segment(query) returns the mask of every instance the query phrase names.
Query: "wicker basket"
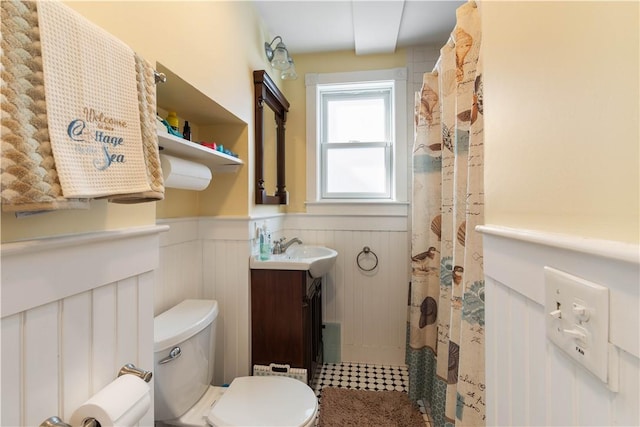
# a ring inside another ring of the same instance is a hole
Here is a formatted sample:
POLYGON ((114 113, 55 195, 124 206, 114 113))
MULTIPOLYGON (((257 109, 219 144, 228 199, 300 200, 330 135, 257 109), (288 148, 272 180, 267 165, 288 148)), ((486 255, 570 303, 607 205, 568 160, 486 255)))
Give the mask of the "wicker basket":
POLYGON ((253 376, 284 376, 293 378, 298 380, 306 384, 307 382, 307 370, 303 368, 292 368, 287 364, 285 365, 272 363, 268 366, 262 365, 253 365, 253 376))

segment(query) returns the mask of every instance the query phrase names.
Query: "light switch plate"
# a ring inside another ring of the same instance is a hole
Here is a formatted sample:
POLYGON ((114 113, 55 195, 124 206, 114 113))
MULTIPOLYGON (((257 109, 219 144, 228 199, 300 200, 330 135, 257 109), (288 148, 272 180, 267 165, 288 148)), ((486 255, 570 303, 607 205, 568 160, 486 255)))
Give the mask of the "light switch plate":
POLYGON ((546 291, 545 295, 546 325, 547 337, 573 359, 591 372, 604 382, 609 383, 608 366, 609 347, 608 343, 609 317, 609 290, 605 287, 545 265, 544 270, 546 291))

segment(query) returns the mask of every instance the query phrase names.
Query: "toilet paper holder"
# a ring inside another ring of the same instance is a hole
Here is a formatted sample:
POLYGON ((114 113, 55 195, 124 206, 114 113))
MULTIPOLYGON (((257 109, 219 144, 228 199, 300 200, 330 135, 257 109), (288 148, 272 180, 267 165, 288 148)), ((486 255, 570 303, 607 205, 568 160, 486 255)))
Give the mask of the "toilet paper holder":
POLYGON ((152 377, 152 373, 153 372, 138 368, 134 365, 130 363, 126 363, 120 370, 118 374, 118 378, 119 377, 126 374, 131 374, 136 376, 142 379, 146 382, 149 383, 152 377))
MULTIPOLYGON (((149 383, 152 377, 152 372, 137 367, 131 363, 126 363, 119 371, 117 377, 127 374, 134 375, 149 383)), ((57 416, 53 416, 48 418, 40 424, 40 427, 73 427, 65 422, 57 416)), ((92 419, 88 419, 83 425, 83 427, 99 427, 99 423, 92 419)))
POLYGON ((47 419, 40 424, 40 427, 71 427, 70 425, 66 423, 58 417, 56 416, 52 416, 47 419))
MULTIPOLYGON (((40 423, 40 427, 73 427, 66 423, 57 416, 50 417, 41 424, 40 423)), ((81 427, 101 427, 100 423, 98 423, 95 419, 91 418, 86 420, 81 427)))

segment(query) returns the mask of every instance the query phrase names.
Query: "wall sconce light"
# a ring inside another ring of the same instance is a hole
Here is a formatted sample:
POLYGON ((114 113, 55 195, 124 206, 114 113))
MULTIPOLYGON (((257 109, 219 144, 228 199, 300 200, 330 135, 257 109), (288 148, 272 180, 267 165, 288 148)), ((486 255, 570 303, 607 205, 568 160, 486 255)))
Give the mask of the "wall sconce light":
POLYGON ((296 72, 294 63, 292 58, 289 58, 289 62, 290 66, 285 71, 284 69, 281 73, 281 78, 284 80, 293 80, 297 79, 297 74, 296 72))
POLYGON ((287 49, 280 36, 276 36, 271 43, 265 42, 265 53, 268 60, 269 60, 272 67, 277 70, 282 71, 281 76, 282 79, 287 80, 296 79, 297 77, 293 60, 289 54, 287 49), (275 49, 271 47, 279 39, 275 49))

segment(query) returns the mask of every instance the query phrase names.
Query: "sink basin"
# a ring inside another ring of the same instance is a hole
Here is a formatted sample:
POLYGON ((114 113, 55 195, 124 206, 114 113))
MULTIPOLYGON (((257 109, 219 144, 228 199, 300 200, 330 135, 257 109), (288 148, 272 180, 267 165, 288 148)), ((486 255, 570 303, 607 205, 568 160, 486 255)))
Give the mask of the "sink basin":
POLYGON ((308 258, 318 258, 333 257, 334 260, 338 253, 334 250, 326 247, 319 246, 303 245, 298 245, 294 244, 286 250, 286 255, 293 259, 308 258))
POLYGON ((320 277, 327 273, 333 265, 337 256, 337 252, 333 249, 321 246, 294 244, 288 248, 284 254, 273 255, 267 260, 260 260, 258 255, 250 257, 250 269, 305 270, 309 271, 310 275, 315 278, 320 277))

